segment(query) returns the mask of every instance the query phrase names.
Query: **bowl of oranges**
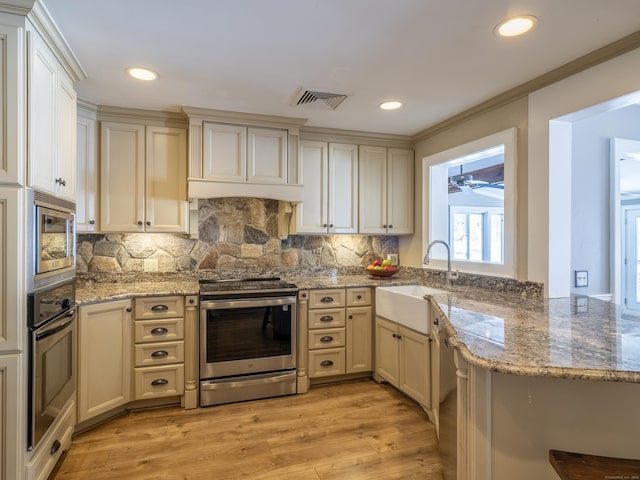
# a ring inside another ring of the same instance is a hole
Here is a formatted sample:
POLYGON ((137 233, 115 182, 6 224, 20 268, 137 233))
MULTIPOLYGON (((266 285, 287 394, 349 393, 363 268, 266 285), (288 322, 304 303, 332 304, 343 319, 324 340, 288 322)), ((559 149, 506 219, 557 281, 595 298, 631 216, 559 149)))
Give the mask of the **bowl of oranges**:
POLYGON ((392 265, 391 260, 386 259, 382 261, 376 260, 371 264, 366 267, 366 272, 371 276, 377 278, 388 278, 394 275, 398 272, 397 266, 392 265))

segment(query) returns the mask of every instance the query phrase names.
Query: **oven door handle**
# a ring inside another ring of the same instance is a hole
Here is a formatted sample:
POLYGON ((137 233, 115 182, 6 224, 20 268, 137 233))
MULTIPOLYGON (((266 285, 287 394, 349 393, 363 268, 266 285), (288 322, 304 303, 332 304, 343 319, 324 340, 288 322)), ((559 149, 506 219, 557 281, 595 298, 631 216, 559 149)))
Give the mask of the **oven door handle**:
POLYGON ((286 305, 291 305, 296 303, 296 297, 280 297, 278 298, 266 298, 250 299, 228 300, 224 300, 204 301, 200 303, 200 310, 223 309, 243 308, 250 307, 277 306, 286 305))
POLYGON ((35 340, 37 341, 42 340, 55 334, 63 330, 69 326, 73 321, 76 313, 75 309, 65 314, 60 318, 52 322, 45 328, 35 334, 35 340))

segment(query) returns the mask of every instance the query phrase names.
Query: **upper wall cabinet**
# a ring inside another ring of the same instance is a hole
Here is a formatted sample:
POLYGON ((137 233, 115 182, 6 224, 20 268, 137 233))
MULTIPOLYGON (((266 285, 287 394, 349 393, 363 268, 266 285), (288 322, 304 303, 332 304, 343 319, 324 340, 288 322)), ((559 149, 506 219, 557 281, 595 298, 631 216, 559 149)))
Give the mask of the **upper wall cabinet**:
POLYGON ((77 118, 77 144, 76 157, 77 161, 76 184, 76 232, 81 233, 93 233, 98 231, 98 169, 97 133, 98 125, 96 113, 79 108, 77 118))
POLYGON ((28 91, 29 169, 29 186, 75 202, 76 176, 76 96, 72 80, 40 35, 34 31, 29 31, 27 36, 29 53, 28 58, 28 91))
POLYGON ((302 204, 296 207, 296 233, 357 233, 358 193, 358 146, 353 144, 331 143, 317 141, 303 140, 300 146, 300 175, 304 188, 304 198, 302 204))
POLYGON ((135 124, 101 122, 100 231, 105 232, 159 232, 186 233, 188 229, 188 206, 186 188, 186 133, 185 129, 135 124))
POLYGON ((242 126, 204 122, 203 127, 203 178, 217 181, 281 184, 288 184, 288 175, 287 168, 288 162, 287 131, 279 129, 253 128, 242 126))
POLYGON ((360 145, 359 155, 359 233, 368 234, 392 234, 396 235, 413 233, 413 199, 414 166, 412 150, 360 145))
POLYGON ((184 111, 189 117, 189 158, 188 193, 190 198, 210 198, 230 196, 267 198, 297 203, 302 201, 302 187, 298 181, 298 126, 304 122, 299 119, 258 115, 185 107, 184 111))

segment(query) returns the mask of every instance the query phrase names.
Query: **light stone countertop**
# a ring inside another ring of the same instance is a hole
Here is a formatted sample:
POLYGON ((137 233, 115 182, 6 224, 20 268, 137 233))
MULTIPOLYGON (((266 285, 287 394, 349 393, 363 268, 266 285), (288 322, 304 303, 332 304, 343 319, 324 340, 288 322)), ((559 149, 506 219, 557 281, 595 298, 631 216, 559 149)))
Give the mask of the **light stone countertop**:
POLYGON ((445 317, 445 329, 451 343, 459 349, 465 359, 472 364, 498 372, 521 375, 640 383, 640 318, 623 315, 615 304, 588 297, 575 296, 560 299, 532 300, 469 289, 465 291, 450 292, 433 296, 431 301, 438 305, 445 317))
MULTIPOLYGON (((523 375, 630 382, 640 383, 640 319, 623 315, 615 304, 587 297, 575 297, 547 300, 526 298, 512 293, 503 294, 472 287, 453 285, 444 288, 448 292, 431 297, 431 302, 439 308, 446 318, 444 324, 447 335, 453 345, 459 348, 464 358, 472 364, 498 372, 523 375)), ((194 280, 118 283, 90 283, 79 286, 75 295, 79 305, 140 296, 198 295, 198 281, 194 280)), ((370 287, 423 283, 404 277, 377 279, 364 275, 331 276, 315 275, 284 278, 301 289, 322 288, 370 287)), ((427 285, 436 288, 443 289, 442 285, 427 285)))

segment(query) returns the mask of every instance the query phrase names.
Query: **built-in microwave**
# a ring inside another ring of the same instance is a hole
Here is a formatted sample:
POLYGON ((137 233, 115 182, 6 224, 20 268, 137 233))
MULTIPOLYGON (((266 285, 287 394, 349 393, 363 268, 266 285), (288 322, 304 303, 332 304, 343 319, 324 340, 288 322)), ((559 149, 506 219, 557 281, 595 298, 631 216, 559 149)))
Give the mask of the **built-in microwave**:
POLYGON ((75 203, 27 188, 27 208, 28 212, 27 235, 29 250, 27 257, 28 290, 32 291, 74 277, 76 269, 75 254, 75 203))

